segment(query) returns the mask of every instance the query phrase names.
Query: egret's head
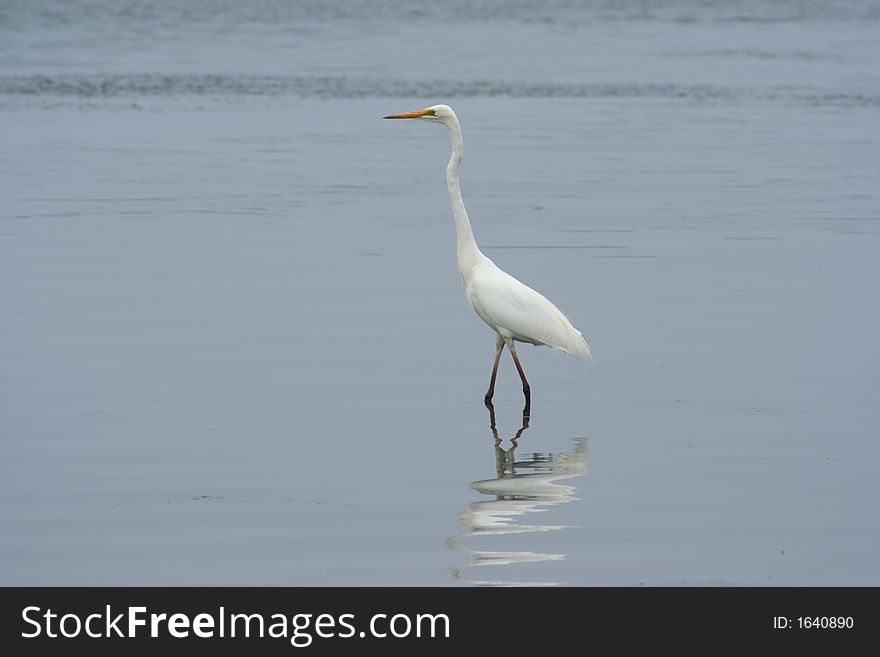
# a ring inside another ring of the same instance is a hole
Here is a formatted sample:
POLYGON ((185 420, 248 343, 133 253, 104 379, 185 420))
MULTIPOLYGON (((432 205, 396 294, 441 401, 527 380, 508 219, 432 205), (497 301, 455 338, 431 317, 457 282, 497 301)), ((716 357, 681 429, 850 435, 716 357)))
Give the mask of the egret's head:
POLYGON ((442 104, 432 106, 421 110, 399 114, 388 115, 382 118, 387 119, 417 119, 425 121, 436 122, 447 124, 457 122, 457 118, 451 107, 442 104))

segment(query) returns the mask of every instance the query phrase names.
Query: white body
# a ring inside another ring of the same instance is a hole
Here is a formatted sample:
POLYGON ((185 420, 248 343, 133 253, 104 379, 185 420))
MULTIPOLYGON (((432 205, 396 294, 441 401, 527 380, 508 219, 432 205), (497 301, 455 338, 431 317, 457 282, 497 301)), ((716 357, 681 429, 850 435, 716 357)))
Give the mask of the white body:
POLYGON ((590 356, 589 348, 582 335, 556 306, 539 293, 498 268, 489 258, 483 256, 482 260, 469 269, 467 276, 462 275, 468 301, 474 312, 506 341, 510 339, 521 342, 548 346, 562 350, 584 360, 590 356))

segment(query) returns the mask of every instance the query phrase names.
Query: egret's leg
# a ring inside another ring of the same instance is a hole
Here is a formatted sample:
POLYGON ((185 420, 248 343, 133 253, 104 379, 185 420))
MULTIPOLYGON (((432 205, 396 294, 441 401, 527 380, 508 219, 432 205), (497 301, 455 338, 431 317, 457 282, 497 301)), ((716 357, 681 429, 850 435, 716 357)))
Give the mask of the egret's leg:
POLYGON ((524 416, 530 416, 530 387, 521 365, 512 338, 506 342, 514 361, 523 385, 523 391, 525 398, 525 405, 523 413, 524 416))
POLYGON ((489 388, 485 396, 484 400, 486 403, 490 403, 494 395, 494 391, 499 364, 501 356, 505 343, 504 339, 498 334, 496 341, 496 353, 489 388))

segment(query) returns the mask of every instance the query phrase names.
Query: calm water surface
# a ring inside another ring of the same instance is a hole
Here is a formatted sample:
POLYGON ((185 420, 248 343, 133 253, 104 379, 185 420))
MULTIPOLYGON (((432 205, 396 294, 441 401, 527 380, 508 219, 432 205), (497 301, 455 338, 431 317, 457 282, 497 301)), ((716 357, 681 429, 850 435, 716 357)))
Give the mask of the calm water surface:
POLYGON ((397 585, 878 585, 880 462, 875 435, 880 404, 877 288, 880 281, 880 83, 877 3, 679 1, 656 10, 639 3, 236 3, 7 2, 0 15, 0 584, 397 585), (595 356, 587 365, 546 349, 520 349, 533 389, 532 415, 524 425, 519 380, 509 359, 503 361, 493 410, 483 406, 495 339, 466 306, 454 260, 454 237, 443 176, 450 141, 441 126, 381 121, 380 116, 440 102, 453 104, 463 122, 466 148, 462 187, 478 239, 487 256, 555 301, 587 336, 595 356))

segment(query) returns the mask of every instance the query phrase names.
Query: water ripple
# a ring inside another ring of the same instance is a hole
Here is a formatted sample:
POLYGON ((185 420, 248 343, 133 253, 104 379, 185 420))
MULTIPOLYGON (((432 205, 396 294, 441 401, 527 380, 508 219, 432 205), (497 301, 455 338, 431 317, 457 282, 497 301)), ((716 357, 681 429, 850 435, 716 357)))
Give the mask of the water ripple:
POLYGON ((439 80, 417 81, 396 79, 356 78, 341 76, 278 76, 185 74, 83 75, 55 75, 0 76, 0 96, 71 97, 83 99, 131 97, 221 96, 271 96, 290 95, 309 98, 334 98, 343 99, 377 97, 459 98, 463 97, 582 98, 624 97, 631 98, 676 98, 694 101, 717 102, 755 101, 844 106, 880 105, 880 95, 810 93, 795 89, 767 90, 724 86, 664 84, 592 84, 540 83, 491 80, 439 80))

